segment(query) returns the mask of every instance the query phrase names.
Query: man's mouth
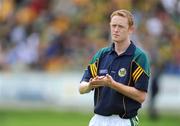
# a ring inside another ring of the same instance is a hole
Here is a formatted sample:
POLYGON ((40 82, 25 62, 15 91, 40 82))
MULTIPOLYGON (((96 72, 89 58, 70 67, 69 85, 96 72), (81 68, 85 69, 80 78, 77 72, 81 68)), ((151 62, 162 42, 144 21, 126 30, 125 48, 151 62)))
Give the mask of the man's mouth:
POLYGON ((114 34, 113 35, 113 36, 118 37, 120 35, 114 34))

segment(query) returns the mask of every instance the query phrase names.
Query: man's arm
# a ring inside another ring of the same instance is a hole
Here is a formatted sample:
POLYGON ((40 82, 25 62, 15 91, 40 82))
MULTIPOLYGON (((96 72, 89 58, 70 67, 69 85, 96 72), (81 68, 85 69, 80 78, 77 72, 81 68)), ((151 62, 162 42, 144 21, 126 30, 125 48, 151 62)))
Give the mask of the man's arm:
POLYGON ((88 81, 90 82, 83 81, 80 83, 79 90, 80 94, 88 93, 95 88, 97 88, 103 86, 102 84, 97 84, 99 83, 95 84, 93 83, 97 83, 94 81, 99 80, 100 80, 104 78, 106 76, 100 76, 102 77, 97 76, 94 78, 92 78, 88 81))
POLYGON ((110 86, 111 88, 123 94, 124 95, 137 101, 140 103, 143 103, 145 99, 147 93, 143 91, 136 89, 136 88, 124 85, 115 81, 114 80, 110 86))
POLYGON ((111 88, 126 96, 139 102, 140 103, 144 102, 146 96, 146 92, 144 91, 139 90, 133 87, 127 86, 121 83, 115 81, 111 76, 107 74, 105 77, 101 78, 101 77, 93 79, 91 82, 91 85, 94 86, 106 86, 111 88))
POLYGON ((90 83, 88 82, 82 81, 80 84, 79 89, 79 93, 82 94, 90 92, 92 89, 90 86, 90 83))

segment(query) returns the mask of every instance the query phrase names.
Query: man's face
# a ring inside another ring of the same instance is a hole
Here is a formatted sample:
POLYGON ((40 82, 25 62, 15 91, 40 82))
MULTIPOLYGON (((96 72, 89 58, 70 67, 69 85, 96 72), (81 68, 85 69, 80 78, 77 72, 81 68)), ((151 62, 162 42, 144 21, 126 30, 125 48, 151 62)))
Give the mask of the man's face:
POLYGON ((124 42, 129 36, 129 35, 132 31, 129 27, 128 23, 128 19, 125 17, 117 16, 113 16, 110 23, 111 33, 112 40, 115 42, 124 42))

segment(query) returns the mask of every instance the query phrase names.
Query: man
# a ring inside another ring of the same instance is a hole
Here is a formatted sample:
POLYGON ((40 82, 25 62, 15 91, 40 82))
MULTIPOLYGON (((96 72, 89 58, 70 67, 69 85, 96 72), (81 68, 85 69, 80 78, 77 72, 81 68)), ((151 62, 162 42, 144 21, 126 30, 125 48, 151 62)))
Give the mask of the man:
POLYGON ((85 72, 79 87, 79 92, 82 94, 90 92, 92 90, 94 90, 94 110, 95 116, 90 120, 89 126, 138 126, 138 121, 137 114, 138 110, 145 99, 147 91, 148 86, 148 82, 150 74, 149 65, 147 57, 143 51, 134 45, 130 38, 130 34, 133 32, 134 28, 133 16, 129 11, 125 10, 117 10, 111 14, 111 19, 110 23, 111 35, 113 43, 110 47, 103 48, 96 53, 92 59, 88 67, 85 72))

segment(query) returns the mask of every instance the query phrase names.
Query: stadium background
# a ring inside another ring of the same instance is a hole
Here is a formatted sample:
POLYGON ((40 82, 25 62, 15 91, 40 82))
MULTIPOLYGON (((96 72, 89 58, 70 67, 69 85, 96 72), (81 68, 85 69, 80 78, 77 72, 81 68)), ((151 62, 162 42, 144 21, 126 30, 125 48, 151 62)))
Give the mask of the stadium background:
POLYGON ((180 87, 179 83, 180 69, 180 21, 180 2, 177 0, 149 0, 145 1, 141 0, 68 0, 0 0, 0 126, 42 126, 54 126, 58 125, 65 126, 86 126, 92 114, 92 93, 82 96, 78 94, 78 85, 85 67, 93 54, 100 48, 110 44, 109 23, 109 16, 111 12, 117 9, 128 9, 134 14, 136 31, 132 36, 132 40, 136 41, 136 44, 145 50, 150 56, 152 68, 152 76, 160 72, 160 91, 156 100, 156 106, 160 114, 159 120, 150 120, 147 112, 148 98, 144 105, 143 109, 140 113, 141 126, 178 126, 180 118, 180 87))

